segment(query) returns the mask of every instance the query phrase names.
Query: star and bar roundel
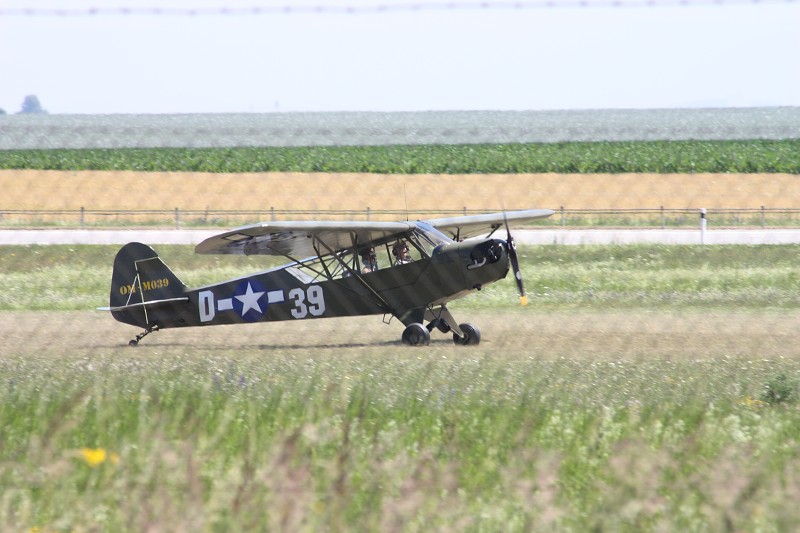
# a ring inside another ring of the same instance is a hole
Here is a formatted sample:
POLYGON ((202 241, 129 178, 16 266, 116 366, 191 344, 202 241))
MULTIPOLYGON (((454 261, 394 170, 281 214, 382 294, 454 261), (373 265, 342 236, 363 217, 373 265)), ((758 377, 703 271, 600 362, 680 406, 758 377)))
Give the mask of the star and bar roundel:
MULTIPOLYGON (((246 321, 251 322, 257 321, 265 314, 270 301, 265 296, 267 292, 264 286, 256 280, 249 280, 239 283, 236 287, 231 301, 233 309, 246 321)), ((280 290, 281 295, 280 302, 284 299, 280 290)))
POLYGON ((210 290, 199 292, 199 310, 201 322, 208 322, 214 319, 217 312, 223 312, 232 311, 238 314, 244 321, 253 322, 260 320, 266 313, 269 304, 285 302, 285 295, 283 290, 269 291, 258 279, 248 279, 236 284, 231 297, 225 298, 219 298, 210 290))

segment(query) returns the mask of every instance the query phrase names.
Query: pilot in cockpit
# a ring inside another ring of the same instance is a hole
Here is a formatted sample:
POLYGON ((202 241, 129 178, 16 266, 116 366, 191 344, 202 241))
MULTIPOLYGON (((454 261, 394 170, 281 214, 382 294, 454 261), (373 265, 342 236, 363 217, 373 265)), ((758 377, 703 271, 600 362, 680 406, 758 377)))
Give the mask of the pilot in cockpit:
POLYGON ((376 253, 374 247, 371 247, 361 252, 362 268, 362 273, 364 274, 376 271, 378 270, 378 266, 376 253))
POLYGON ((393 247, 392 252, 395 258, 395 265, 400 265, 410 263, 414 260, 411 257, 408 245, 405 240, 401 239, 395 243, 393 247))

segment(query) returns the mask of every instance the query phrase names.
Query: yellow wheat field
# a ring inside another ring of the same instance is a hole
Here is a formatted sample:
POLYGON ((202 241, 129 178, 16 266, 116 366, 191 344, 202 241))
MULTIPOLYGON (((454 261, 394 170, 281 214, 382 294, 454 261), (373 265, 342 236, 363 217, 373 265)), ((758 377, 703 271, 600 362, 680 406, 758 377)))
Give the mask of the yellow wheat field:
POLYGON ((587 209, 698 208, 800 208, 800 176, 788 174, 550 174, 412 175, 304 173, 259 173, 231 174, 146 172, 0 170, 0 209, 44 210, 49 209, 123 210, 140 209, 167 210, 288 210, 407 210, 414 211, 431 210, 547 208, 587 209))

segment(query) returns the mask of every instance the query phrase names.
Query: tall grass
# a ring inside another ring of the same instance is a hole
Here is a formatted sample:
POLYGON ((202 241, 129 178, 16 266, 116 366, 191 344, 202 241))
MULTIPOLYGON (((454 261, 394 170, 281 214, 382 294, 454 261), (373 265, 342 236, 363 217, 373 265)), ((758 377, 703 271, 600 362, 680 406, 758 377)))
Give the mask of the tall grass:
MULTIPOLYGON (((505 311, 515 292, 509 279, 453 306, 458 315, 475 315, 486 327, 484 344, 463 350, 441 340, 424 349, 409 349, 396 342, 354 342, 362 332, 334 320, 292 325, 298 337, 286 337, 287 328, 224 327, 162 334, 134 350, 104 336, 121 334, 109 317, 83 312, 18 311, 14 309, 84 309, 104 304, 115 246, 3 247, 0 254, 0 343, 0 530, 7 531, 717 531, 794 531, 800 528, 800 364, 796 267, 800 247, 792 246, 640 246, 519 248, 532 300, 529 308, 505 311)), ((168 264, 193 285, 253 270, 252 258, 198 257, 186 246, 156 247, 168 264)))
POLYGON ((726 360, 714 361, 587 361, 519 359, 502 356, 433 358, 418 352, 391 358, 377 356, 320 359, 312 355, 242 358, 234 353, 158 356, 137 353, 127 356, 0 358, 0 424, 2 428, 0 525, 4 530, 91 531, 372 530, 376 531, 683 530, 792 530, 800 524, 800 514, 793 503, 800 494, 800 411, 795 403, 768 404, 758 396, 777 370, 797 376, 798 362, 726 360))

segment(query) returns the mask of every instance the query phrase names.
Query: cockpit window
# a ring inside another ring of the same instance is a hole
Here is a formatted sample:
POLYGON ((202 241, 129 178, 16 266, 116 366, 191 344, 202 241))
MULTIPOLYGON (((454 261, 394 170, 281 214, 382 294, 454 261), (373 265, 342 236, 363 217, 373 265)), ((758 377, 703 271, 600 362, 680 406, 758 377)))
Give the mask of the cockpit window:
POLYGON ((413 234, 417 237, 416 241, 429 257, 433 254, 433 251, 436 247, 454 242, 452 240, 429 224, 419 221, 416 224, 416 230, 413 234))

